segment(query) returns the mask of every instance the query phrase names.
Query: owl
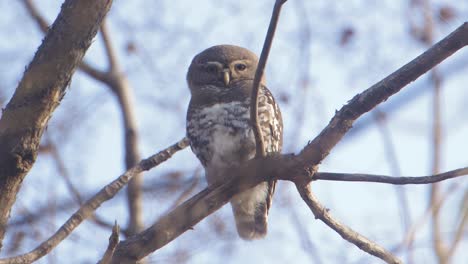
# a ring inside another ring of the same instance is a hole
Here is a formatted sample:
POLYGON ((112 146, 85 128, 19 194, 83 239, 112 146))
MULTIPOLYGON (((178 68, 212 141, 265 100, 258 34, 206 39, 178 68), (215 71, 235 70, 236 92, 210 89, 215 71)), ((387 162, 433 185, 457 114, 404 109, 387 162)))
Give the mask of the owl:
MULTIPOLYGON (((250 104, 253 81, 258 62, 257 56, 246 48, 230 45, 217 45, 209 48, 196 55, 192 61, 187 74, 187 80, 191 95, 187 116, 187 135, 190 140, 191 149, 205 168, 205 173, 208 184, 212 184, 226 179, 225 172, 255 157, 256 151, 255 139, 250 116, 250 104)), ((275 181, 263 182, 256 186, 234 196, 230 201, 235 219, 237 230, 240 237, 247 240, 257 239, 265 236, 267 232, 267 218, 275 187, 275 181)), ((266 87, 264 78, 259 89, 258 107, 259 119, 266 153, 280 152, 282 147, 282 135, 283 129, 281 113, 271 93, 266 87)))

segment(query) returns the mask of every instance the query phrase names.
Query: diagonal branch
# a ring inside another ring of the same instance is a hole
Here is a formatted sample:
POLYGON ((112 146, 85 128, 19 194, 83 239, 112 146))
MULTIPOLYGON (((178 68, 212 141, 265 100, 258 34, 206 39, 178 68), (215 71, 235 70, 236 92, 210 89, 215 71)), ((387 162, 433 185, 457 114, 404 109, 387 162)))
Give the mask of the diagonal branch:
MULTIPOLYGON (((49 24, 45 18, 41 15, 39 11, 33 3, 32 0, 23 0, 23 2, 25 6, 27 11, 36 22, 43 33, 45 34, 48 32, 49 28, 49 24)), ((108 81, 108 77, 107 77, 105 72, 99 70, 93 67, 84 61, 81 61, 79 66, 80 70, 81 70, 97 80, 104 82, 108 81)))
POLYGON ((258 100, 260 88, 260 84, 263 77, 266 64, 278 22, 281 9, 282 5, 288 0, 276 0, 273 11, 269 26, 264 44, 262 50, 258 65, 255 73, 251 97, 250 116, 251 123, 254 128, 253 130, 256 142, 256 157, 263 157, 266 155, 263 138, 260 125, 258 118, 258 100))
POLYGON ((354 121, 363 114, 369 111, 377 105, 383 102, 407 85, 412 82, 445 59, 468 44, 468 22, 465 22, 453 32, 416 58, 382 80, 363 92, 357 95, 338 111, 332 119, 327 127, 310 143, 301 151, 300 155, 303 160, 303 164, 318 164, 328 155, 330 151, 343 137, 351 128, 354 121))
POLYGON ((86 219, 93 215, 94 211, 104 202, 109 200, 114 197, 116 193, 122 189, 134 176, 144 171, 146 171, 160 164, 170 158, 172 155, 188 146, 188 139, 184 138, 175 144, 148 158, 143 160, 112 182, 104 187, 96 194, 82 205, 57 231, 57 232, 30 252, 16 257, 4 259, 0 259, 0 264, 29 263, 38 259, 45 255, 53 249, 75 229, 79 225, 86 219))

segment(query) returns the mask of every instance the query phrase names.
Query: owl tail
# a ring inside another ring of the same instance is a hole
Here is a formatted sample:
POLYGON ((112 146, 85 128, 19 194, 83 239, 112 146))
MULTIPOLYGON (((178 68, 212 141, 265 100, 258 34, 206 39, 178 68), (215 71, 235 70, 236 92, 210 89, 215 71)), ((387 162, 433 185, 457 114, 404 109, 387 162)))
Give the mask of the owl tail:
POLYGON ((267 224, 268 210, 265 187, 266 184, 261 184, 253 188, 245 191, 235 196, 231 199, 231 203, 236 223, 238 233, 241 238, 247 240, 251 240, 263 238, 267 232, 267 224))

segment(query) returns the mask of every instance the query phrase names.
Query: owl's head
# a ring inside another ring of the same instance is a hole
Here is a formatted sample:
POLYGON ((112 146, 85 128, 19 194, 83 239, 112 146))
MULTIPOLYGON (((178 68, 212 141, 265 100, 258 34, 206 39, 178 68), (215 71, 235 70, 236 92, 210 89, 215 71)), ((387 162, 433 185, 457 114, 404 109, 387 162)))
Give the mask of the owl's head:
POLYGON ((187 80, 190 90, 193 92, 209 85, 227 89, 236 87, 235 83, 244 80, 253 80, 258 62, 258 58, 253 52, 241 47, 230 45, 218 45, 209 48, 196 55, 188 69, 187 80))

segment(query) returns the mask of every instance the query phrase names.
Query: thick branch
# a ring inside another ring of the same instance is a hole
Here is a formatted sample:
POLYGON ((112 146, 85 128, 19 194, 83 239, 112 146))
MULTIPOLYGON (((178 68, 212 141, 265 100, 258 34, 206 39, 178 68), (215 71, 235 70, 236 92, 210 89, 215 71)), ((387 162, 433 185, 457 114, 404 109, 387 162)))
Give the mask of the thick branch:
POLYGON ((277 155, 249 161, 227 177, 232 179, 222 184, 216 188, 212 186, 204 190, 163 217, 156 223, 141 233, 119 244, 114 255, 114 263, 133 263, 168 243, 184 232, 190 229, 205 217, 224 205, 234 194, 269 179, 268 177, 291 180, 297 183, 307 182, 313 179, 313 174, 307 169, 318 164, 327 156, 330 151, 351 127, 354 121, 359 117, 400 90, 410 82, 414 80, 452 54, 468 44, 468 23, 465 23, 455 31, 421 55, 386 78, 362 93, 357 95, 335 115, 329 124, 298 156, 290 155, 277 155), (242 183, 237 179, 242 175, 242 183))
MULTIPOLYGON (((36 22, 43 33, 45 34, 47 33, 49 28, 49 24, 45 18, 39 13, 39 11, 33 3, 32 0, 23 0, 24 5, 25 3, 26 10, 36 22)), ((99 81, 104 82, 108 81, 108 77, 105 72, 99 70, 93 67, 84 61, 81 61, 79 68, 84 72, 89 75, 93 78, 99 81)))
POLYGON ((1 259, 0 264, 30 263, 44 256, 54 248, 64 239, 79 225, 86 219, 93 215, 94 211, 104 202, 114 197, 116 193, 122 189, 128 182, 133 177, 141 172, 146 171, 160 164, 168 159, 178 151, 183 149, 188 146, 188 139, 184 138, 175 144, 160 152, 146 159, 141 161, 135 166, 106 186, 85 203, 61 226, 57 232, 29 253, 15 257, 6 259, 1 259))
MULTIPOLYGON (((140 159, 138 147, 137 123, 134 111, 133 96, 131 87, 125 75, 121 73, 120 65, 117 59, 117 56, 111 40, 107 25, 104 20, 101 26, 101 34, 104 44, 108 62, 108 71, 102 71, 94 67, 83 61, 79 66, 80 69, 91 77, 107 86, 117 98, 120 107, 123 123, 125 147, 125 159, 126 169, 133 167, 140 159)), ((141 190, 142 180, 141 176, 136 176, 130 182, 128 187, 127 198, 129 209, 129 216, 128 233, 133 234, 141 229, 143 225, 141 203, 142 203, 141 190)), ((45 34, 48 28, 48 23, 30 0, 23 0, 27 10, 39 26, 45 34)))
POLYGON ((31 168, 35 161, 41 136, 53 112, 64 96, 66 89, 75 70, 95 36, 101 22, 111 5, 112 0, 67 0, 62 6, 61 11, 26 70, 12 98, 4 110, 0 122, 0 247, 4 236, 6 223, 22 181, 31 168))

